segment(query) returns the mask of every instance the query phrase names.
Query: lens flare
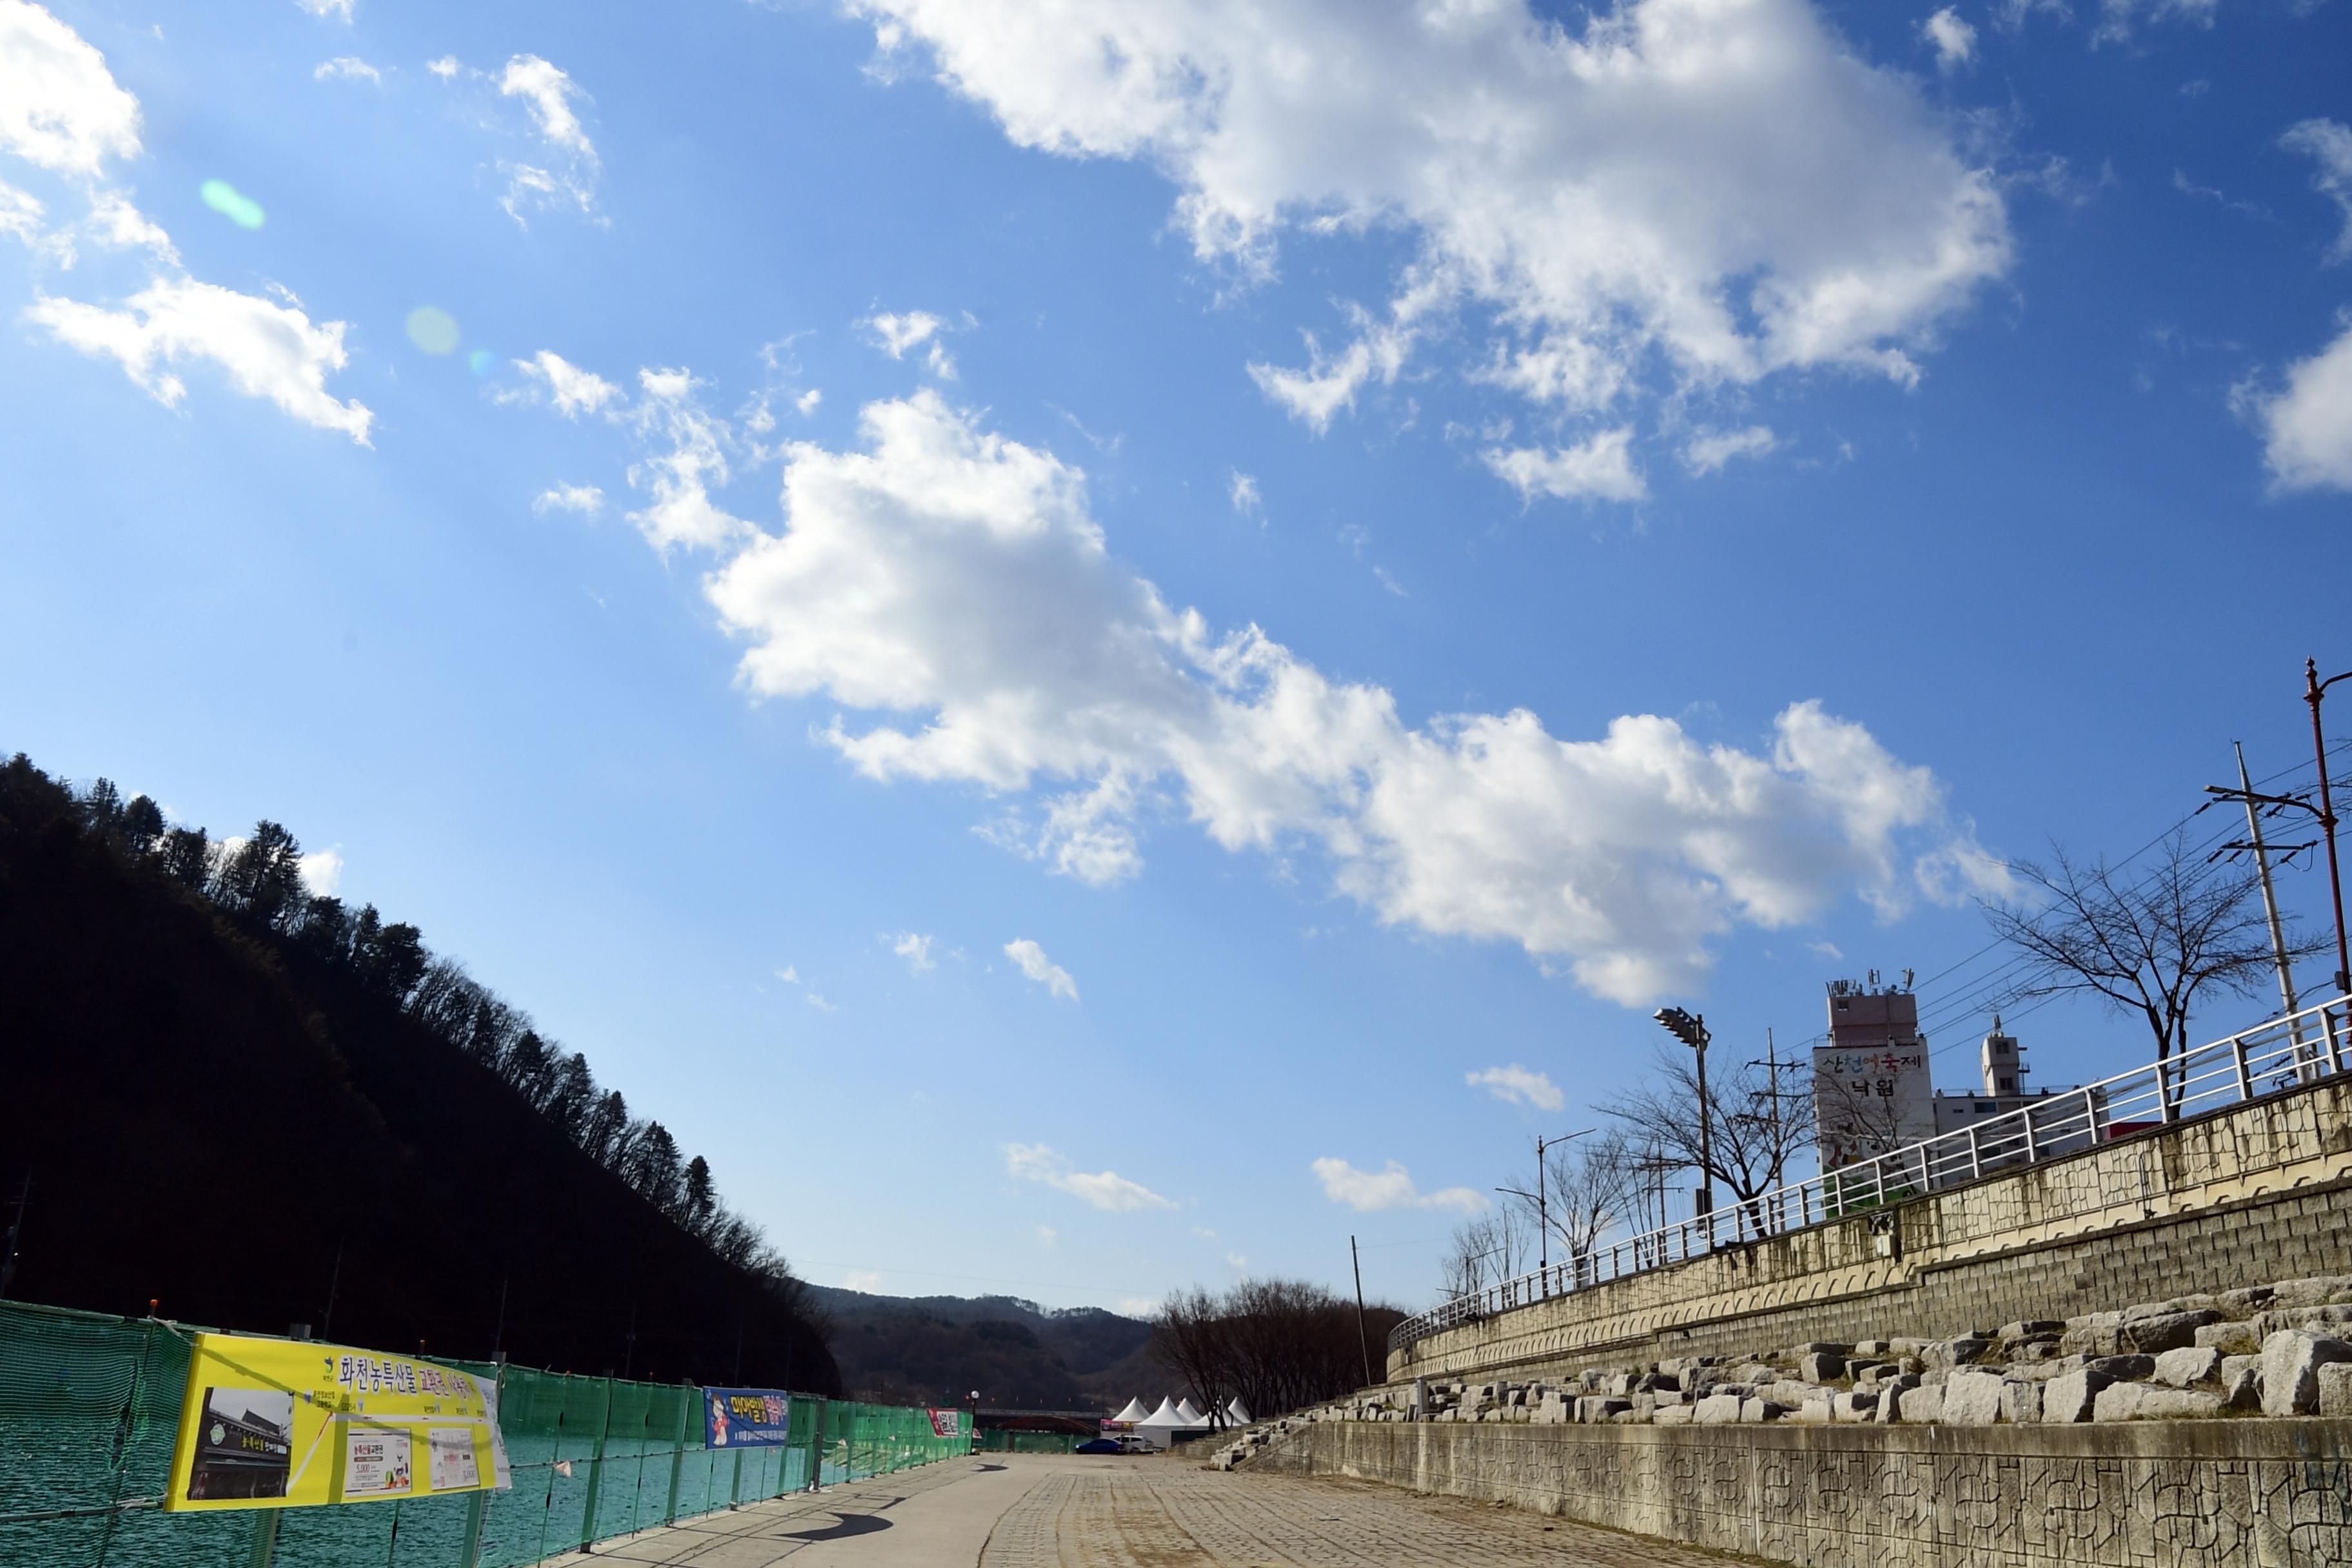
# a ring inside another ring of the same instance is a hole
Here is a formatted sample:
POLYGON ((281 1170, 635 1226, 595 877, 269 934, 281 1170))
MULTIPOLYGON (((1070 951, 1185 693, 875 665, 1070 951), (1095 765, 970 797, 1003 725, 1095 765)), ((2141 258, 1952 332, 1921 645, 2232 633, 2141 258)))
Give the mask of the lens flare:
POLYGON ((436 307, 426 305, 413 310, 405 320, 406 335, 415 347, 427 354, 444 356, 457 352, 461 341, 459 326, 449 313, 436 307))
POLYGON ((266 216, 261 206, 224 180, 208 179, 200 185, 200 196, 205 205, 244 228, 250 230, 262 227, 266 216))
POLYGON ((478 348, 468 354, 467 363, 471 373, 478 377, 488 377, 496 367, 496 355, 487 348, 478 348))

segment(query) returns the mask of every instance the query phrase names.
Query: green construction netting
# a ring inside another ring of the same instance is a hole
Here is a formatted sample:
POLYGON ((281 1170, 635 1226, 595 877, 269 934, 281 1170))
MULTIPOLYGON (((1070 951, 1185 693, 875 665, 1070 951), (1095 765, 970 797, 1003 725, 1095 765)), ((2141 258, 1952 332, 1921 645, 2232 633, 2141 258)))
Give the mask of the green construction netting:
POLYGON ((341 1568, 361 1563, 394 1568, 520 1568, 596 1542, 809 1488, 813 1465, 825 1485, 863 1479, 971 1452, 968 1419, 942 1439, 927 1410, 794 1395, 786 1446, 715 1449, 706 1447, 698 1388, 574 1376, 484 1363, 455 1363, 500 1386, 499 1422, 514 1475, 511 1490, 336 1507, 170 1516, 159 1511, 185 1392, 191 1327, 0 1302, 0 1565, 39 1563, 44 1568, 341 1568))
POLYGON ((1077 1434, 1012 1431, 984 1428, 978 1435, 977 1451, 996 1453, 1070 1454, 1087 1438, 1077 1434))

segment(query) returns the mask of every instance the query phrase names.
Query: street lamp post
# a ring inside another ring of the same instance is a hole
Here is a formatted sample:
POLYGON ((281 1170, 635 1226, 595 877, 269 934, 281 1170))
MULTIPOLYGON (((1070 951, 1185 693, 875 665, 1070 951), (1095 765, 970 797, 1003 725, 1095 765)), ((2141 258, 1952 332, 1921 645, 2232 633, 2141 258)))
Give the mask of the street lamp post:
POLYGON ((1706 1077, 1706 1054, 1710 1038, 1702 1015, 1693 1015, 1679 1007, 1662 1007, 1654 1016, 1654 1020, 1696 1051, 1699 1112, 1701 1182, 1696 1195, 1696 1211, 1704 1227, 1706 1246, 1713 1250, 1711 1110, 1706 1077))
POLYGON ((1546 1296, 1549 1294, 1548 1200, 1549 1183, 1545 1157, 1547 1148, 1591 1133, 1596 1129, 1587 1128, 1568 1134, 1548 1139, 1539 1135, 1535 1142, 1538 1162, 1538 1191, 1532 1194, 1512 1187, 1496 1187, 1496 1192, 1535 1200, 1538 1207, 1539 1275, 1541 1293, 1546 1296))

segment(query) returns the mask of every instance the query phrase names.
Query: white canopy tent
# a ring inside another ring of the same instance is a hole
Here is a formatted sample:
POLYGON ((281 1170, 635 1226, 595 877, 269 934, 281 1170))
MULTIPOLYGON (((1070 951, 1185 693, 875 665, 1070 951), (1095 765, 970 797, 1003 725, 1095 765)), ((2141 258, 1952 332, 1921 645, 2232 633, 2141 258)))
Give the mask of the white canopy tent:
POLYGON ((1225 1412, 1228 1420, 1236 1425, 1248 1425, 1253 1419, 1246 1408, 1237 1395, 1230 1401, 1225 1412))
POLYGON ((1148 1419, 1150 1414, 1138 1396, 1130 1399, 1125 1406, 1110 1419, 1115 1422, 1132 1425, 1141 1423, 1148 1419))
POLYGON ((1163 1450, 1172 1447, 1174 1433, 1190 1426, 1178 1411, 1172 1400, 1164 1396, 1159 1406, 1149 1415, 1135 1424, 1134 1434, 1137 1438, 1154 1448, 1163 1450))
POLYGON ((1188 1397, 1179 1402, 1176 1412, 1185 1427, 1205 1427, 1209 1424, 1206 1416, 1193 1406, 1188 1397))

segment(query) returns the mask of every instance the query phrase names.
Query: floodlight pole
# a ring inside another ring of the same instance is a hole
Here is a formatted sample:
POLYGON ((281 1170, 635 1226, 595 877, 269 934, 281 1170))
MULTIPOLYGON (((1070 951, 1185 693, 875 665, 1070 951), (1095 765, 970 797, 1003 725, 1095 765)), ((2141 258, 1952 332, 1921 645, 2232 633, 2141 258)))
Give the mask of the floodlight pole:
POLYGON ((1653 1017, 1685 1044, 1691 1046, 1696 1054, 1696 1078, 1699 1104, 1701 1158, 1701 1183, 1694 1197, 1709 1251, 1714 1247, 1712 1186, 1711 1101, 1707 1086, 1706 1054, 1710 1037, 1705 1026, 1703 1015, 1693 1015, 1679 1007, 1663 1007, 1653 1017))

